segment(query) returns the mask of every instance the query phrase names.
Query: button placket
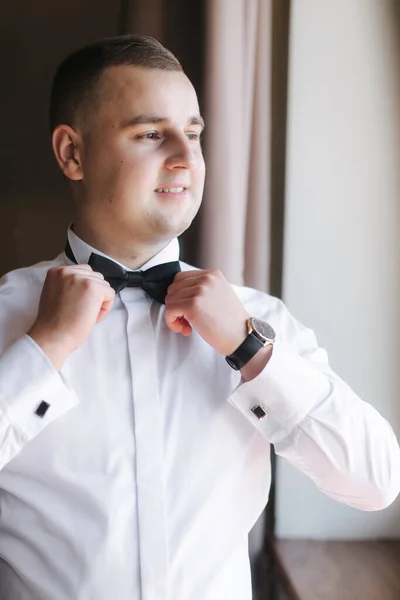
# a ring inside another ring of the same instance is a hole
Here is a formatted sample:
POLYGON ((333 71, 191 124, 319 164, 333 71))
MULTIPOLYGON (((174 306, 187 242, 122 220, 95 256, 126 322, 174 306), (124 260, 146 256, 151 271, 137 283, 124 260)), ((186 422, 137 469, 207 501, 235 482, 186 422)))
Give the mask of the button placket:
POLYGON ((128 313, 127 328, 128 346, 132 377, 132 387, 134 410, 134 424, 136 447, 136 479, 141 582, 142 588, 142 600, 169 600, 167 531, 165 495, 163 475, 164 471, 163 464, 162 429, 156 360, 154 333, 150 317, 149 301, 142 290, 132 288, 121 291, 121 299, 128 313))

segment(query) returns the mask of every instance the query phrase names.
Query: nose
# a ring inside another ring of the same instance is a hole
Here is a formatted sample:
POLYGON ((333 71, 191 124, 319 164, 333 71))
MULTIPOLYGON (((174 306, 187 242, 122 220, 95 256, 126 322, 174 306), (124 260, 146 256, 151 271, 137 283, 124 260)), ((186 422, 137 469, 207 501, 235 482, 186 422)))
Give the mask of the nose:
POLYGON ((188 169, 192 167, 196 161, 196 158, 194 152, 186 135, 178 135, 170 143, 169 150, 165 165, 168 169, 188 169))

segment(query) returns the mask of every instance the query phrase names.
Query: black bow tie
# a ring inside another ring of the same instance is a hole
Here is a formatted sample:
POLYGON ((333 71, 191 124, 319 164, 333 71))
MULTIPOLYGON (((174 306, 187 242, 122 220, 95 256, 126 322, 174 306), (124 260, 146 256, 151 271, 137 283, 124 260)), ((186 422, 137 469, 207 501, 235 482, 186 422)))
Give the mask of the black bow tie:
MULTIPOLYGON (((167 294, 168 287, 172 284, 176 274, 182 270, 178 261, 161 264, 144 271, 128 271, 113 261, 103 256, 92 253, 89 259, 88 263, 94 271, 102 273, 105 279, 115 291, 117 293, 127 287, 141 287, 149 296, 157 301, 161 304, 165 304, 165 298, 167 294)), ((65 250, 67 257, 77 265, 77 261, 68 240, 67 239, 65 250)))

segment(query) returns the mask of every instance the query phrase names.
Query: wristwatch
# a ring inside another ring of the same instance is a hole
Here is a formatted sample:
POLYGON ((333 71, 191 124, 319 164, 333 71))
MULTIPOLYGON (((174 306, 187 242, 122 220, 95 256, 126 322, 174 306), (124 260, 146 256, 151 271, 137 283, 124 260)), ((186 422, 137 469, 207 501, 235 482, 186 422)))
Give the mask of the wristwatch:
POLYGON ((270 324, 258 318, 252 317, 247 320, 246 322, 248 334, 244 342, 230 355, 224 358, 233 369, 238 370, 242 369, 259 350, 265 346, 274 344, 276 337, 275 331, 270 324))

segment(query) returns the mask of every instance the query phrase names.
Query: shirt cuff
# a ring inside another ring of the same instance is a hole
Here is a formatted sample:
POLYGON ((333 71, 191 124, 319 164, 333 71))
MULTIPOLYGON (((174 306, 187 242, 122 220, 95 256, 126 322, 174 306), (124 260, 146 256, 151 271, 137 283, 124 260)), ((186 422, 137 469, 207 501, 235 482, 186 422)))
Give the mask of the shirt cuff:
POLYGON ((272 443, 276 443, 284 437, 305 418, 310 411, 329 394, 331 385, 327 376, 319 370, 313 363, 296 353, 287 345, 280 341, 276 340, 271 358, 261 373, 252 380, 247 382, 242 381, 229 398, 229 402, 234 406, 272 443))
MULTIPOLYGON (((78 398, 65 379, 55 368, 51 362, 30 336, 24 335, 11 345, 0 358, 0 429, 14 429, 10 437, 23 443, 31 439, 51 422, 61 416, 78 403, 78 398)), ((8 433, 4 431, 1 436, 8 433)))

